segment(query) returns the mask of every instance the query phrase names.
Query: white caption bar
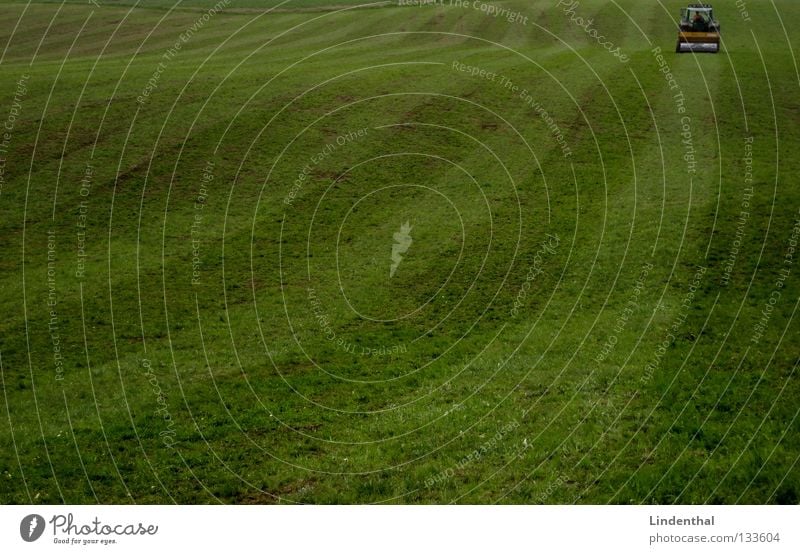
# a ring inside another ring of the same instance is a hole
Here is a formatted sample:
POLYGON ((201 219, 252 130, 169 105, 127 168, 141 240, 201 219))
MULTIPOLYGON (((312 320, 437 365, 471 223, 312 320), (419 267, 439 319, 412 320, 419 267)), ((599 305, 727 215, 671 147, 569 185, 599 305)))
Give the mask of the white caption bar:
POLYGON ((242 549, 286 553, 321 552, 351 554, 446 552, 469 553, 525 553, 570 551, 634 553, 651 552, 800 553, 800 506, 497 506, 153 506, 1 506, 0 552, 103 552, 116 553, 167 552, 174 548, 184 552, 236 551, 242 549))

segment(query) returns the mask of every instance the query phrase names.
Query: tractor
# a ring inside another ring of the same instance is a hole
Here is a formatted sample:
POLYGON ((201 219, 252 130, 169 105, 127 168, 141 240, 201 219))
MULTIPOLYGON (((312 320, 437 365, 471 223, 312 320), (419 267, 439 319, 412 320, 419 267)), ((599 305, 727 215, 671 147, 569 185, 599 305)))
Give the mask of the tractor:
POLYGON ((691 4, 686 8, 682 8, 676 49, 676 53, 697 52, 718 53, 720 48, 720 24, 713 16, 713 7, 709 4, 691 4))

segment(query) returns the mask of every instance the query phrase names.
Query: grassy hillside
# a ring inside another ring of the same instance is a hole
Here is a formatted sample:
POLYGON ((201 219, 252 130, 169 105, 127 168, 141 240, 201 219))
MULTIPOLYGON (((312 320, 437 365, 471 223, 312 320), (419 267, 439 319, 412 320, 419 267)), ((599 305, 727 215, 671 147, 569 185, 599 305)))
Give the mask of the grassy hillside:
POLYGON ((800 492, 798 393, 799 210, 800 82, 796 52, 800 6, 789 0, 762 3, 745 18, 732 0, 714 3, 724 33, 720 55, 674 55, 675 21, 681 3, 584 0, 571 12, 551 1, 385 6, 362 9, 347 2, 299 0, 270 13, 257 8, 278 3, 232 0, 225 10, 209 13, 215 1, 152 2, 0 3, 0 157, 0 375, 2 379, 0 498, 5 503, 313 502, 490 503, 797 503, 800 492))

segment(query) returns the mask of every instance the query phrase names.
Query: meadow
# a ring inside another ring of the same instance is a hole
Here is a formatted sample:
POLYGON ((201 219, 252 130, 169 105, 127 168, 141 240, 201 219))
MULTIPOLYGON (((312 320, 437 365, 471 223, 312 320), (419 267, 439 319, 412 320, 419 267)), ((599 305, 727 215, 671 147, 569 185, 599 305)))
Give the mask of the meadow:
POLYGON ((724 43, 718 55, 674 54, 679 2, 522 0, 358 3, 336 0, 36 1, 0 1, 0 435, 0 502, 10 503, 798 503, 800 496, 798 397, 800 270, 800 71, 800 5, 790 0, 713 3, 724 43))

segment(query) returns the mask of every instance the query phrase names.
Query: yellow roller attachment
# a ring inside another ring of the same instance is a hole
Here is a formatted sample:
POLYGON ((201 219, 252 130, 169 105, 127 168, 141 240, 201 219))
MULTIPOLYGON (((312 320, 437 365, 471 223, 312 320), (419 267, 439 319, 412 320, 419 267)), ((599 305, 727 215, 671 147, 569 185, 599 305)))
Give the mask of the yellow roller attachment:
POLYGON ((719 33, 711 32, 679 32, 678 41, 676 52, 682 53, 687 52, 699 52, 718 53, 720 46, 720 38, 719 33))

